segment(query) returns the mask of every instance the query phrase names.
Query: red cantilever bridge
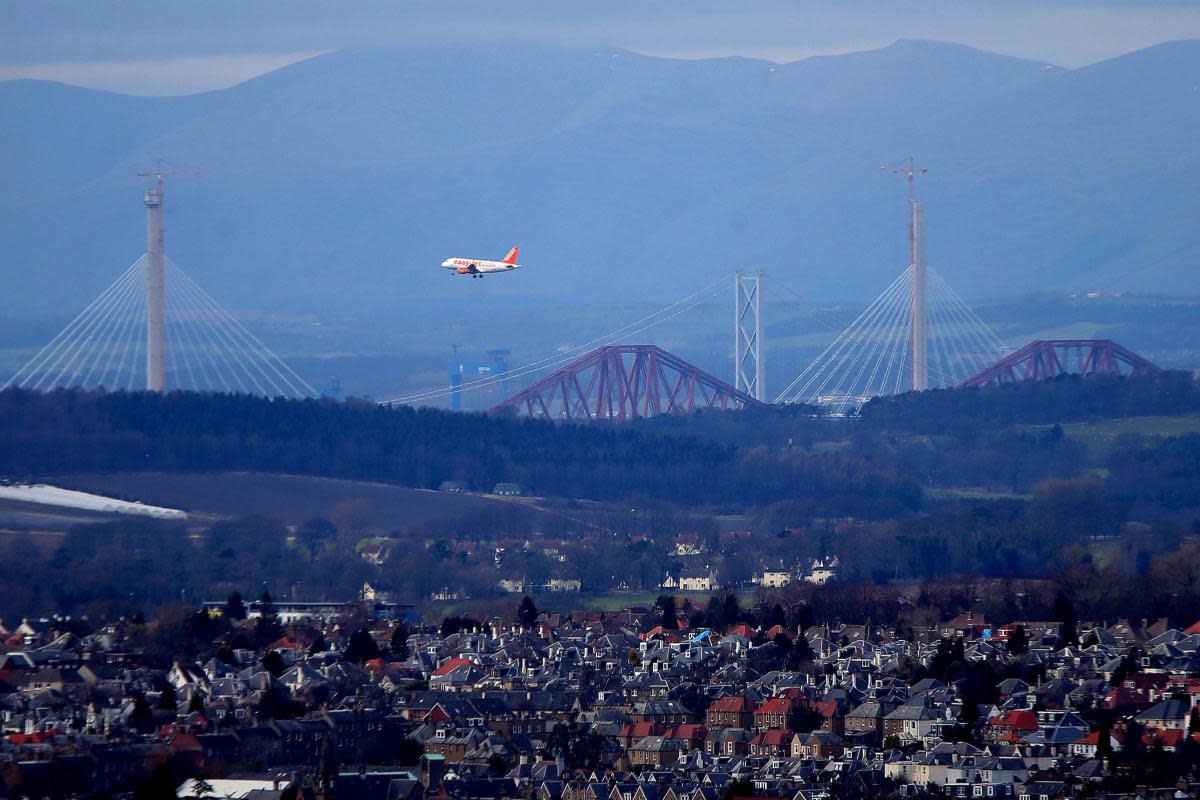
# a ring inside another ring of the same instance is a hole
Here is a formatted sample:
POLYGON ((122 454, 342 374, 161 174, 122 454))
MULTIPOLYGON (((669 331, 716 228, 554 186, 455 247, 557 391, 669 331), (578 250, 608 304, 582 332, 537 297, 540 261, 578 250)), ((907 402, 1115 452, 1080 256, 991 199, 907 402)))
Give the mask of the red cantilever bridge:
POLYGON ((1073 340, 1035 340, 958 384, 958 388, 1043 380, 1066 374, 1077 374, 1082 376, 1103 375, 1144 375, 1161 373, 1163 369, 1110 339, 1078 339, 1073 340))
POLYGON ((511 409, 536 417, 564 420, 625 420, 667 413, 687 413, 700 408, 737 409, 761 405, 758 400, 678 357, 654 345, 610 345, 595 349, 498 404, 491 411, 511 409))

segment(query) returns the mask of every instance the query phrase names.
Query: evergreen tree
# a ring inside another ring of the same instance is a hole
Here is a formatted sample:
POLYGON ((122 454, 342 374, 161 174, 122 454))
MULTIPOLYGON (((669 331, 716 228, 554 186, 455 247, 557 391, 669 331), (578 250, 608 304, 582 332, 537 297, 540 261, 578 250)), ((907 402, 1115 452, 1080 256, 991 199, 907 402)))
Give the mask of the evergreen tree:
POLYGON ((246 608, 241 593, 235 590, 228 598, 223 610, 223 614, 227 619, 235 621, 245 620, 247 616, 246 608))
POLYGON ((801 634, 814 624, 814 616, 811 605, 807 603, 802 603, 789 610, 789 622, 790 626, 801 634))
POLYGON ((344 660, 359 664, 380 657, 381 653, 374 639, 366 628, 360 628, 351 635, 346 649, 343 655, 344 660))
POLYGON ((1023 625, 1017 625, 1008 639, 1007 646, 1009 653, 1015 656, 1022 655, 1028 652, 1028 636, 1023 625))
POLYGON ((784 611, 780 604, 776 603, 770 610, 765 621, 764 626, 769 629, 776 626, 786 627, 786 619, 784 611))
POLYGON ((195 691, 190 698, 187 710, 190 713, 204 713, 205 710, 200 691, 195 691))
POLYGON ((214 796, 215 791, 211 783, 203 777, 196 779, 193 784, 193 790, 190 797, 199 800, 203 800, 214 796))
POLYGON ((663 628, 669 631, 677 631, 679 627, 677 615, 676 598, 672 595, 660 595, 655 605, 661 612, 661 618, 660 623, 663 628))
POLYGON ((805 700, 794 704, 787 722, 788 730, 799 733, 808 733, 819 729, 824 722, 824 718, 821 714, 812 704, 805 700))
POLYGON ((723 614, 723 604, 721 598, 716 595, 712 595, 709 599, 701 618, 703 625, 710 628, 719 629, 723 627, 722 612, 723 614))
POLYGON ((1097 748, 1096 755, 1098 759, 1103 760, 1111 759, 1113 754, 1111 734, 1110 728, 1107 722, 1102 722, 1097 731, 1097 748))
POLYGON ((816 655, 811 646, 807 638, 801 633, 792 644, 792 648, 790 656, 789 668, 794 670, 805 664, 813 661, 816 655))
POLYGON ((151 732, 154 728, 153 714, 144 694, 139 692, 134 697, 133 707, 129 719, 129 724, 132 729, 139 733, 144 734, 151 732))
POLYGON ((266 671, 273 677, 279 677, 286 669, 283 659, 279 652, 275 650, 272 650, 263 655, 261 662, 262 668, 266 671))
POLYGON ((1144 730, 1141 724, 1134 719, 1130 719, 1126 724, 1122 739, 1122 761, 1133 764, 1138 764, 1144 759, 1146 752, 1145 744, 1142 739, 1144 730))
POLYGON ((1061 624, 1061 631, 1059 639, 1059 646, 1070 646, 1078 643, 1078 621, 1073 603, 1061 588, 1056 595, 1051 614, 1052 619, 1061 624))
POLYGON ((254 630, 256 646, 260 648, 278 640, 282 635, 283 630, 279 619, 278 612, 269 593, 264 590, 259 601, 260 616, 255 620, 254 630))
POLYGON ((523 597, 517 611, 517 619, 523 628, 530 629, 534 627, 538 616, 538 611, 531 597, 527 595, 523 597))
POLYGON ((965 726, 972 729, 978 722, 980 718, 979 709, 979 699, 971 689, 970 681, 964 681, 964 690, 962 694, 962 705, 960 714, 958 720, 965 726))
POLYGON ((731 593, 725 595, 723 605, 721 619, 722 627, 727 628, 735 624, 740 618, 741 612, 736 595, 731 593))

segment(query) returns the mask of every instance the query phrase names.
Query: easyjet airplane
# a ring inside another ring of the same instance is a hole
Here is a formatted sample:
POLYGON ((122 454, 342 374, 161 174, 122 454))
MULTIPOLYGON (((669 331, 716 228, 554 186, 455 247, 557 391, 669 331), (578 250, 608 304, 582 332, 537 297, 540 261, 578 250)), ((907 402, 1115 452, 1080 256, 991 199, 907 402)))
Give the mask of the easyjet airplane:
POLYGON ((443 268, 455 270, 457 274, 470 275, 474 277, 481 277, 485 274, 503 272, 518 269, 521 265, 516 263, 519 248, 515 245, 501 261, 490 260, 455 258, 449 258, 442 262, 443 268))

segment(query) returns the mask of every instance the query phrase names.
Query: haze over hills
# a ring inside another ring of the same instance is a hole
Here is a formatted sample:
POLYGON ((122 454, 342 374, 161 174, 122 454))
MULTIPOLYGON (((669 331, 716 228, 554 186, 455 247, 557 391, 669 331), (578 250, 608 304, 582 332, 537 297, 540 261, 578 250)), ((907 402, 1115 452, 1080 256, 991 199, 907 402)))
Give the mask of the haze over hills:
POLYGON ((628 297, 673 299, 735 266, 765 266, 811 297, 865 300, 884 287, 905 261, 903 184, 877 170, 912 153, 931 171, 919 190, 927 203, 930 261, 969 299, 1057 288, 1196 293, 1200 200, 1192 185, 1200 160, 1200 41, 1169 43, 1075 71, 941 43, 902 40, 881 50, 780 64, 744 59, 677 61, 612 50, 515 47, 500 55, 458 45, 337 53, 299 63, 224 91, 178 98, 132 98, 31 80, 0 83, 0 171, 7 186, 0 217, 6 314, 79 308, 141 253, 145 234, 136 171, 161 158, 204 174, 168 185, 168 253, 222 301, 234 307, 334 313, 383 310, 463 293, 564 302, 628 297), (521 243, 525 274, 464 287, 436 267, 451 254, 499 257, 513 242, 521 243))

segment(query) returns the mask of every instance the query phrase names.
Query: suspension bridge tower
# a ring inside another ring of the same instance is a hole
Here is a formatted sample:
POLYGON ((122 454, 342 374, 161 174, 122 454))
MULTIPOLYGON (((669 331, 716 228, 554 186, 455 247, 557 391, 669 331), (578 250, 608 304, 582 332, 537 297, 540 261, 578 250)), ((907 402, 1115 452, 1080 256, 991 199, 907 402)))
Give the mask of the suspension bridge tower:
POLYGON ((924 207, 915 197, 915 177, 928 171, 923 168, 915 168, 913 159, 909 157, 907 165, 896 167, 883 167, 884 172, 906 175, 908 192, 909 295, 911 307, 909 317, 908 347, 910 356, 910 389, 920 391, 929 388, 928 373, 928 334, 927 271, 925 259, 924 228, 924 207))
POLYGON ((765 402, 764 346, 762 331, 762 310, 761 303, 762 273, 758 271, 746 275, 740 271, 735 273, 735 388, 761 402, 765 402))

